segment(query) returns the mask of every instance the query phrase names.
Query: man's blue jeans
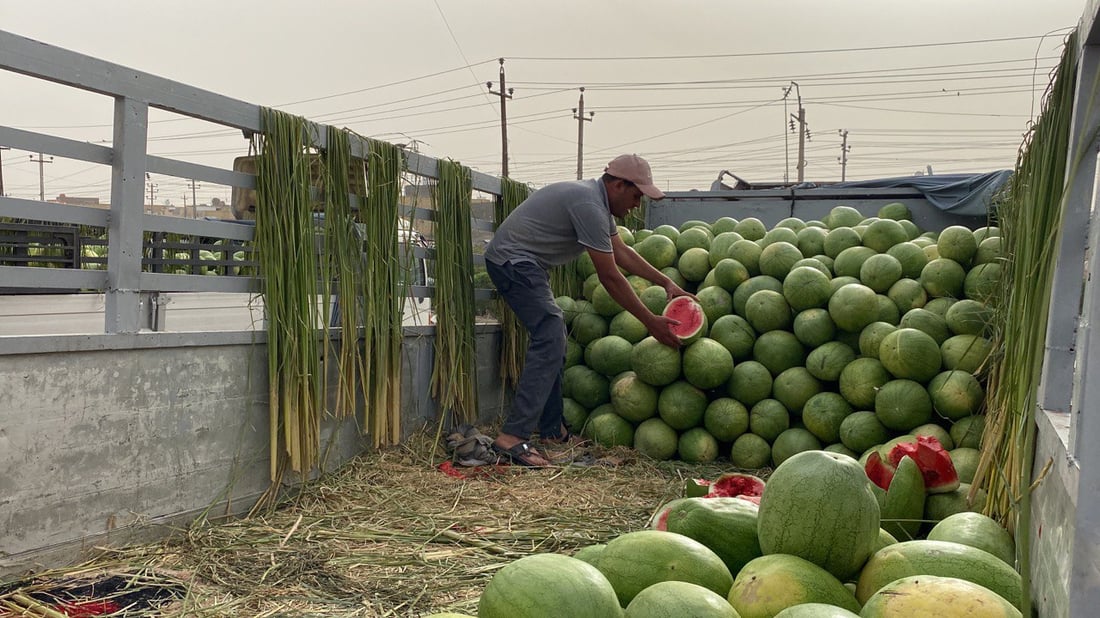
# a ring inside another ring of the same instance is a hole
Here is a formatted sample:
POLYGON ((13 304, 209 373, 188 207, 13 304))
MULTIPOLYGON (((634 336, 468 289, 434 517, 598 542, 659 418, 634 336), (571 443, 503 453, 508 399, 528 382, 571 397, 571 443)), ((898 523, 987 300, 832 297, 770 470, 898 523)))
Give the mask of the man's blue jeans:
POLYGON ((561 309, 554 300, 548 273, 536 263, 531 261, 507 262, 501 266, 486 260, 487 272, 500 294, 511 308, 529 335, 529 341, 522 372, 517 384, 512 406, 501 432, 528 440, 536 429, 542 438, 560 438, 563 420, 562 377, 566 344, 566 328, 561 309))

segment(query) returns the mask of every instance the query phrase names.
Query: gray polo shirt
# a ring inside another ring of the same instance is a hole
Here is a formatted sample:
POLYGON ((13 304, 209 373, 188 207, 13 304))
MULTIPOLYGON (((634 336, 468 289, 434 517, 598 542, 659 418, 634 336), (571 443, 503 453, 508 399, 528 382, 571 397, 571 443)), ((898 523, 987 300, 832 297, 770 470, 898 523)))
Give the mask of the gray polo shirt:
POLYGON ((599 179, 553 183, 535 191, 500 224, 485 252, 485 259, 499 265, 509 261, 534 261, 545 269, 564 264, 576 258, 587 248, 607 253, 612 252, 611 236, 618 234, 616 222, 611 214, 605 187, 599 179))

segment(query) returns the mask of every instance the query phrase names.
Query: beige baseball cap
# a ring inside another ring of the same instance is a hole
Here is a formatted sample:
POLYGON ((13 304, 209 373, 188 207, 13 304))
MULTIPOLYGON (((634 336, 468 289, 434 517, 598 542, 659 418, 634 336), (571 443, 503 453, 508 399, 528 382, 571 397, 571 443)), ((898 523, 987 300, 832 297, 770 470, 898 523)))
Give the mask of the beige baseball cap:
POLYGON ((623 154, 610 161, 604 171, 612 176, 632 182, 648 197, 655 200, 659 200, 665 197, 664 193, 654 185, 650 166, 646 160, 635 154, 623 154))

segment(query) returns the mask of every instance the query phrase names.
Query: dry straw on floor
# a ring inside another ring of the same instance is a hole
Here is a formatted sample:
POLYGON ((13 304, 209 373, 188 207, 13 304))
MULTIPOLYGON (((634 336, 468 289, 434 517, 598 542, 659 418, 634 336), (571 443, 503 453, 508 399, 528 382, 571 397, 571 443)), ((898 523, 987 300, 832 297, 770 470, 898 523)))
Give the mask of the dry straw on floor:
MULTIPOLYGON (((114 616, 216 616, 415 617, 446 610, 476 614, 477 601, 485 584, 500 567, 524 555, 543 552, 566 553, 643 527, 661 503, 681 495, 687 477, 713 478, 729 465, 688 466, 680 462, 657 463, 639 460, 630 449, 592 453, 616 465, 568 466, 537 470, 512 467, 462 469, 473 477, 461 480, 438 470, 440 449, 433 454, 433 436, 419 435, 400 446, 367 455, 309 486, 303 494, 269 514, 218 524, 197 524, 165 543, 106 550, 99 559, 78 568, 41 573, 32 581, 0 588, 0 609, 28 609, 28 593, 77 577, 131 575, 139 585, 180 585, 182 597, 154 611, 130 609, 114 616)), ((34 608, 22 616, 49 616, 34 608)))

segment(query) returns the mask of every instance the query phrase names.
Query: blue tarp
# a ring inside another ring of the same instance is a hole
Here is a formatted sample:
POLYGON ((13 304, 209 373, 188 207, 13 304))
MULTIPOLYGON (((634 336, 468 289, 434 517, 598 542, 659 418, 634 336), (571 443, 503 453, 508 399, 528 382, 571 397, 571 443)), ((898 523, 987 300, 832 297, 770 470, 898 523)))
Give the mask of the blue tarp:
POLYGON ((843 182, 827 185, 831 188, 913 188, 921 192, 927 201, 937 208, 954 214, 968 216, 986 216, 993 195, 1003 187, 1013 172, 1010 169, 980 174, 948 174, 921 176, 911 176, 859 181, 843 182))

